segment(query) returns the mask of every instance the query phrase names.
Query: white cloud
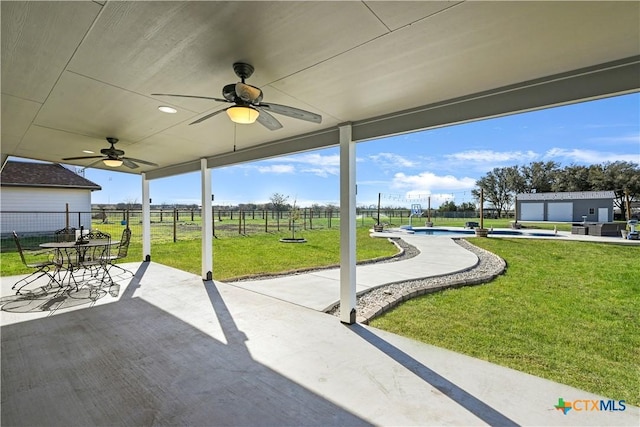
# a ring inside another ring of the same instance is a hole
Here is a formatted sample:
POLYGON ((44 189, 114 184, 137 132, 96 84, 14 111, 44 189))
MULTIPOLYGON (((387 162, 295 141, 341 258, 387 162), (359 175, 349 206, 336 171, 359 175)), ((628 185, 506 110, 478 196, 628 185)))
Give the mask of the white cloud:
POLYGON ((575 149, 553 148, 545 153, 544 157, 549 160, 557 160, 561 158, 565 159, 571 162, 587 164, 598 164, 606 162, 625 161, 638 162, 640 159, 640 155, 637 151, 635 154, 628 154, 616 153, 602 152, 591 150, 575 149))
POLYGON ((261 166, 257 167, 258 172, 263 173, 272 173, 279 174, 294 173, 295 169, 293 165, 277 164, 279 165, 261 166))
POLYGON ((502 162, 512 162, 514 161, 523 162, 533 161, 540 156, 531 150, 525 152, 521 151, 510 151, 500 152, 489 150, 469 150, 444 156, 446 157, 447 159, 460 161, 484 163, 491 162, 491 163, 502 162))
POLYGON ((385 168, 410 168, 418 166, 417 162, 406 158, 400 155, 393 153, 384 152, 374 155, 370 155, 369 158, 374 162, 380 165, 385 168))
POLYGON ((277 162, 279 165, 269 166, 263 166, 261 165, 256 167, 260 172, 283 173, 295 173, 312 174, 324 178, 339 175, 340 156, 338 154, 334 155, 322 155, 313 153, 290 156, 279 157, 262 161, 261 163, 266 163, 277 162), (294 165, 297 164, 304 166, 297 169, 294 165))
POLYGON ((476 180, 468 177, 458 178, 451 175, 441 176, 436 175, 430 172, 423 172, 417 175, 406 175, 403 173, 396 173, 391 184, 392 188, 407 189, 407 193, 420 194, 432 193, 434 191, 454 191, 469 190, 475 187, 476 180))
POLYGON ((320 177, 326 178, 330 176, 330 175, 337 176, 339 175, 339 168, 337 167, 325 167, 321 168, 309 168, 301 169, 300 172, 306 173, 310 173, 320 177))
POLYGON ((284 163, 288 162, 322 166, 339 166, 340 161, 340 157, 338 154, 325 156, 319 154, 311 153, 306 154, 302 154, 294 156, 287 156, 264 160, 267 161, 275 161, 280 163, 284 163))

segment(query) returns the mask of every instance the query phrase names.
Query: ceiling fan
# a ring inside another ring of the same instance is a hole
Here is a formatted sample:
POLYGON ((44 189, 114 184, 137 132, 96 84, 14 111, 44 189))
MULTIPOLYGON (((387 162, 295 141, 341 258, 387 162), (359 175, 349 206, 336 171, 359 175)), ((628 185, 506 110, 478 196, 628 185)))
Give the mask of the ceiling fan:
POLYGON ((134 169, 139 167, 138 163, 139 163, 151 166, 158 166, 157 164, 144 160, 128 157, 124 157, 125 151, 117 149, 113 146, 119 141, 117 138, 107 137, 106 140, 112 145, 108 148, 100 149, 102 155, 90 156, 71 157, 62 159, 63 160, 97 159, 99 159, 85 167, 90 167, 101 162, 110 167, 118 167, 123 164, 129 168, 134 169))
POLYGON ((231 120, 237 123, 248 124, 256 121, 270 130, 276 130, 282 128, 282 124, 269 113, 274 113, 315 123, 321 123, 322 119, 321 115, 304 110, 288 106, 271 103, 262 103, 263 93, 259 88, 245 83, 245 79, 249 78, 254 73, 254 67, 250 64, 238 62, 233 64, 233 68, 236 74, 242 81, 225 85, 222 90, 223 99, 203 96, 155 93, 151 96, 168 96, 214 100, 218 102, 231 103, 235 105, 206 115, 189 124, 191 125, 199 123, 226 111, 231 120))

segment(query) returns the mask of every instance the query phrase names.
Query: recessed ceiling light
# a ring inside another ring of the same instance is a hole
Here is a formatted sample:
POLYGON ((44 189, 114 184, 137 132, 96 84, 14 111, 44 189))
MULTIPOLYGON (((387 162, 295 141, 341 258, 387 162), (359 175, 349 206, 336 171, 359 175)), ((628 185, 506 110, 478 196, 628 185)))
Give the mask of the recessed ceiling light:
POLYGON ((88 150, 82 150, 83 153, 90 154, 94 154, 94 151, 88 150))
POLYGON ((172 114, 177 113, 177 110, 174 108, 167 106, 159 106, 158 109, 163 112, 172 114))

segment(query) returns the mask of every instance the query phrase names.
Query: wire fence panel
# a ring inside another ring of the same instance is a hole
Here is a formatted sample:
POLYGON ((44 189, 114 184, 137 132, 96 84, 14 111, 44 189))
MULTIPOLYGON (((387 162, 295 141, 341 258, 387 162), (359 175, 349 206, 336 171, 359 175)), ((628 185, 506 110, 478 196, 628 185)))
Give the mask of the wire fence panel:
MULTIPOLYGON (((15 230, 19 234, 26 247, 37 247, 39 243, 58 240, 60 231, 66 229, 71 237, 81 228, 98 230, 108 233, 115 239, 119 239, 124 229, 128 227, 132 230, 132 241, 141 241, 142 231, 142 210, 112 210, 101 209, 88 212, 34 212, 0 211, 0 223, 2 227, 2 250, 14 250, 11 233, 15 230)), ((291 232, 300 233, 311 230, 338 228, 340 224, 340 209, 329 209, 323 210, 304 208, 292 211, 213 209, 213 234, 216 238, 265 233, 291 232)), ((152 243, 161 243, 189 240, 197 240, 201 238, 202 218, 201 209, 155 209, 150 211, 150 231, 152 243)), ((389 226, 412 224, 418 226, 427 218, 427 212, 411 217, 409 209, 380 209, 380 222, 389 226)), ((372 227, 378 220, 378 211, 374 209, 356 209, 357 227, 372 227)), ((431 218, 477 218, 477 212, 447 212, 431 211, 431 218)))

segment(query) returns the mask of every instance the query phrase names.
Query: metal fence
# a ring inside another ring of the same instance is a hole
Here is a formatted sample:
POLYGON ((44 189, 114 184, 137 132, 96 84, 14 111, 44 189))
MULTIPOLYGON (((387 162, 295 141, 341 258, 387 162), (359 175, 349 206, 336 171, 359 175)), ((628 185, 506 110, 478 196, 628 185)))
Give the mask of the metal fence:
MULTIPOLYGON (((56 233, 63 229, 75 230, 81 227, 85 229, 96 229, 110 234, 115 238, 119 238, 124 228, 128 226, 132 230, 132 240, 141 240, 142 230, 142 210, 94 210, 90 212, 36 212, 0 211, 2 250, 13 250, 13 244, 6 243, 14 230, 19 234, 26 247, 36 247, 40 243, 55 239, 56 233)), ((292 232, 293 226, 296 232, 340 227, 340 213, 338 209, 324 210, 306 208, 292 211, 213 209, 213 233, 216 238, 261 233, 292 232)), ((202 218, 200 209, 155 209, 150 211, 151 231, 152 242, 172 242, 200 239, 202 218)), ((380 209, 380 222, 392 226, 398 226, 406 224, 422 225, 427 214, 423 213, 421 217, 410 217, 410 209, 380 209)), ((356 209, 358 227, 372 227, 377 221, 378 210, 374 209, 356 209)), ((431 218, 477 218, 476 212, 445 212, 431 211, 431 218)))

